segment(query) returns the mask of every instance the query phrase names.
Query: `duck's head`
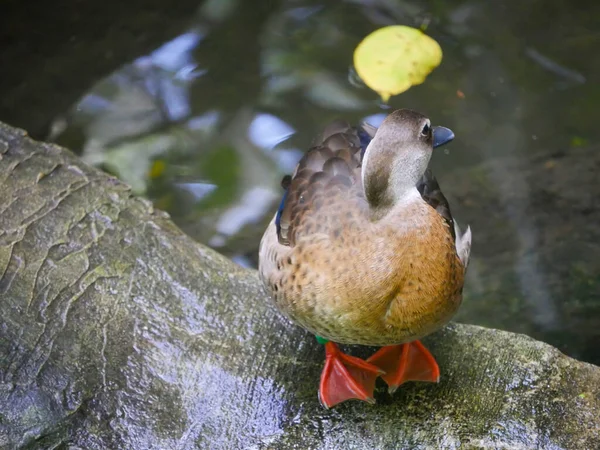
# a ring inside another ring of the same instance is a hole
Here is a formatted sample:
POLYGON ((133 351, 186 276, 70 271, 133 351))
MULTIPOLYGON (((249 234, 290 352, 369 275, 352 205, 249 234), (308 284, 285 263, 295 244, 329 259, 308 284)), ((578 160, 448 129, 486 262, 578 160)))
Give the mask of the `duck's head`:
POLYGON ((420 113, 405 108, 394 112, 387 116, 375 133, 365 152, 362 164, 362 178, 365 195, 371 207, 375 209, 387 209, 413 192, 418 182, 426 171, 433 149, 451 141, 454 137, 453 131, 443 127, 432 127, 429 119, 420 113))

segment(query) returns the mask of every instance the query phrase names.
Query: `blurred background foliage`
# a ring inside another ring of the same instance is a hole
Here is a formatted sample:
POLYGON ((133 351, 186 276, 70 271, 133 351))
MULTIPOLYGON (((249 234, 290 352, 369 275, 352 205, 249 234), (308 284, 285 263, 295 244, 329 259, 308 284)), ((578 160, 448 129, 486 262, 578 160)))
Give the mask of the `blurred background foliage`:
POLYGON ((428 114, 434 123, 452 127, 457 137, 454 143, 434 155, 432 164, 461 224, 471 223, 474 235, 473 258, 465 290, 465 301, 457 320, 523 332, 556 345, 570 355, 600 364, 600 221, 597 198, 600 194, 597 111, 600 100, 600 58, 595 57, 600 40, 600 3, 589 2, 574 7, 566 0, 493 1, 455 0, 349 0, 333 2, 310 0, 207 0, 198 4, 198 13, 178 36, 126 65, 91 87, 69 110, 54 118, 49 138, 76 151, 87 162, 118 176, 173 217, 186 233, 246 266, 254 267, 259 239, 281 198, 280 176, 291 171, 299 157, 326 123, 340 117, 355 122, 366 119, 376 126, 390 108, 409 107, 428 114), (379 96, 361 83, 351 65, 354 48, 374 29, 394 24, 422 27, 443 47, 444 61, 422 84, 382 104, 379 96))

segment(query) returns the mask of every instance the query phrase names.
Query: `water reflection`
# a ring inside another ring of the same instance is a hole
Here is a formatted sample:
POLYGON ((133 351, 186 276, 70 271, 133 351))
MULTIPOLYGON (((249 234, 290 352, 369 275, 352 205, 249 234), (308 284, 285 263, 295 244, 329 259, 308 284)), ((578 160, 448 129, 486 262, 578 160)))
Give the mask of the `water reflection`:
POLYGON ((514 4, 510 2, 425 2, 370 0, 337 2, 283 1, 273 2, 206 1, 197 22, 178 37, 98 83, 55 127, 58 142, 83 150, 83 160, 116 174, 170 213, 185 232, 247 266, 253 265, 260 236, 280 200, 280 175, 291 172, 298 158, 326 122, 338 117, 379 125, 386 111, 375 94, 356 81, 350 66, 354 47, 370 31, 387 24, 425 25, 444 50, 444 61, 426 82, 391 100, 391 107, 411 107, 429 114, 435 123, 451 127, 458 136, 447 152, 435 153, 432 165, 453 204, 453 212, 462 224, 470 223, 474 232, 473 258, 460 320, 524 332, 548 341, 571 354, 600 364, 600 353, 594 344, 600 337, 600 262, 598 209, 592 203, 600 193, 592 168, 600 168, 597 151, 583 146, 600 138, 596 120, 600 59, 588 57, 595 51, 599 37, 589 11, 577 11, 567 2, 514 4))

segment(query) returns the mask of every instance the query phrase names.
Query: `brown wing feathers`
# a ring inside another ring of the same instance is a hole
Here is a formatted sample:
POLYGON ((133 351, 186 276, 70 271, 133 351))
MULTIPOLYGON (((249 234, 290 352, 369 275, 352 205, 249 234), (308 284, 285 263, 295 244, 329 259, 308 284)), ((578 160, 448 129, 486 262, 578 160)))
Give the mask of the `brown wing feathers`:
POLYGON ((425 173, 417 185, 417 188, 423 199, 441 215, 449 226, 453 239, 456 240, 453 216, 451 213, 449 204, 446 198, 443 194, 439 185, 430 168, 425 173))
POLYGON ((324 201, 321 197, 339 186, 349 187, 357 182, 357 173, 356 169, 360 164, 360 142, 356 131, 347 123, 339 121, 328 126, 314 145, 301 159, 285 195, 276 223, 278 231, 278 239, 281 245, 294 246, 296 235, 304 215, 323 206, 324 201))

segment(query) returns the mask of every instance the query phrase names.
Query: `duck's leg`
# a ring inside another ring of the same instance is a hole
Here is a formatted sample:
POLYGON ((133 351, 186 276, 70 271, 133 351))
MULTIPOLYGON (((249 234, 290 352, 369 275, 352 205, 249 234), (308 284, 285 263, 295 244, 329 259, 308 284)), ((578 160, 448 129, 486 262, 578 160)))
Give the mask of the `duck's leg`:
POLYGON ((319 398, 322 405, 326 408, 330 408, 337 404, 350 399, 357 399, 366 401, 374 404, 373 394, 376 378, 383 373, 378 367, 359 358, 348 355, 342 352, 335 343, 318 338, 319 342, 325 343, 326 357, 325 366, 322 372, 319 391, 319 398))
POLYGON ((367 360, 367 362, 375 365, 384 371, 385 373, 382 377, 389 387, 389 392, 392 393, 402 384, 407 381, 425 381, 438 383, 440 374, 439 368, 434 358, 419 340, 399 345, 387 346, 383 347, 367 360))

